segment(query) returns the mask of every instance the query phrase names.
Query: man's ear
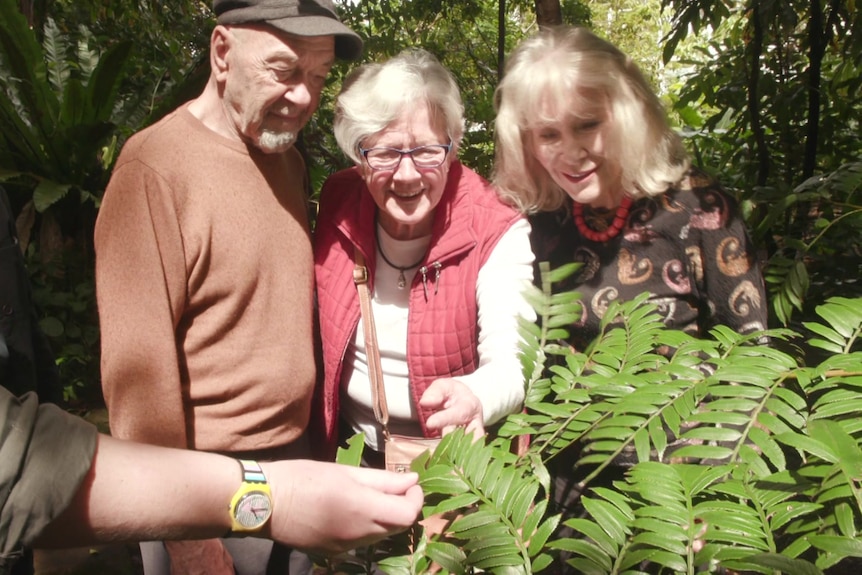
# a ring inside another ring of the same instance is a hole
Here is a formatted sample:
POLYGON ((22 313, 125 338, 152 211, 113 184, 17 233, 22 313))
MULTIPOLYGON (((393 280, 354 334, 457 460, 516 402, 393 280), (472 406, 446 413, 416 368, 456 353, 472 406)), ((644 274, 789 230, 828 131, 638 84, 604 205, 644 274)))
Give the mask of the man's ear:
POLYGON ((210 52, 211 68, 214 76, 217 81, 223 81, 229 69, 228 54, 231 48, 236 42, 236 38, 229 29, 221 25, 217 25, 214 29, 211 36, 211 48, 210 52))

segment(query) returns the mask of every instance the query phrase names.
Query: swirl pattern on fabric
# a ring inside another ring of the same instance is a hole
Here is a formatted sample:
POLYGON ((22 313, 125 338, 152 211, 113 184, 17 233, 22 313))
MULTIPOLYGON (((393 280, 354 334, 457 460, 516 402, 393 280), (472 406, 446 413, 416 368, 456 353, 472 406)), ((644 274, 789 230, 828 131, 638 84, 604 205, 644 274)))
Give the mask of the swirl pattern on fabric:
POLYGON ((639 199, 633 205, 621 234, 607 242, 594 242, 580 235, 572 219, 570 206, 532 216, 532 242, 537 262, 548 261, 553 269, 569 262, 583 263, 580 269, 560 285, 557 290, 576 290, 582 294, 582 319, 573 325, 570 343, 581 350, 597 336, 601 319, 612 300, 627 301, 647 291, 668 326, 699 336, 720 323, 743 333, 764 329, 767 323, 767 302, 760 266, 734 199, 706 176, 693 170, 685 179, 660 196, 639 199))

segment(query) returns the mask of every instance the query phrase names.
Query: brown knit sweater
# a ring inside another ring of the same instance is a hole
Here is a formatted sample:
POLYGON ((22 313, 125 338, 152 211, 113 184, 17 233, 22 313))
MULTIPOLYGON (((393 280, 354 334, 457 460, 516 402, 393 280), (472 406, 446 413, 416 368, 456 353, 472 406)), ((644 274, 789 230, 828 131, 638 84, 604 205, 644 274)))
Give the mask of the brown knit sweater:
POLYGON ((122 150, 100 210, 95 233, 97 292, 102 336, 102 384, 114 436, 162 445, 225 452, 242 452, 282 447, 297 438, 307 426, 315 373, 312 333, 313 268, 302 157, 293 149, 283 154, 266 154, 213 133, 183 107, 130 139, 122 150))

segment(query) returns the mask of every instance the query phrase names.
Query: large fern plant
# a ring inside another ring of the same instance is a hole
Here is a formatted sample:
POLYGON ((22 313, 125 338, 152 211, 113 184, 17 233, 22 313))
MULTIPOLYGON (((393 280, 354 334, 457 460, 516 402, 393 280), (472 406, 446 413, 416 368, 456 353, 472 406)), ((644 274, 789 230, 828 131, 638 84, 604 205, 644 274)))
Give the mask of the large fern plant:
POLYGON ((75 38, 62 32, 52 19, 47 20, 41 45, 13 0, 0 0, 0 141, 0 180, 31 186, 35 208, 42 213, 73 189, 80 191, 82 200, 94 200, 101 192, 105 171, 113 158, 112 137, 116 129, 115 113, 121 102, 119 89, 130 54, 131 42, 119 43, 100 53, 94 46, 98 43, 87 29, 81 28, 75 38))
POLYGON ((761 341, 767 335, 772 343, 802 336, 786 329, 745 336, 720 326, 702 341, 665 328, 645 297, 609 308, 601 333, 588 349, 576 352, 563 343, 579 305, 577 293, 552 294, 552 284, 572 270, 543 271, 544 290, 531 296, 542 321, 522 326, 522 360, 527 386, 526 412, 508 417, 493 440, 475 442, 460 432, 448 435, 434 453, 415 462, 426 496, 425 515, 447 511, 461 514, 442 537, 418 539, 412 553, 383 559, 379 566, 389 573, 551 573, 561 568, 551 560, 563 553, 572 573, 706 573, 729 569, 736 572, 806 574, 853 571, 853 560, 862 556, 862 370, 862 301, 835 297, 816 309, 822 321, 805 323, 807 342, 831 355, 819 365, 803 366, 798 359, 761 341), (552 510, 547 464, 572 445, 580 451, 571 473, 580 479, 582 514, 564 520, 552 510), (611 485, 595 481, 604 471, 617 465, 622 457, 635 463, 611 485), (523 434, 530 437, 529 448, 514 456, 511 443, 523 434), (561 538, 557 527, 567 527, 575 535, 561 538))

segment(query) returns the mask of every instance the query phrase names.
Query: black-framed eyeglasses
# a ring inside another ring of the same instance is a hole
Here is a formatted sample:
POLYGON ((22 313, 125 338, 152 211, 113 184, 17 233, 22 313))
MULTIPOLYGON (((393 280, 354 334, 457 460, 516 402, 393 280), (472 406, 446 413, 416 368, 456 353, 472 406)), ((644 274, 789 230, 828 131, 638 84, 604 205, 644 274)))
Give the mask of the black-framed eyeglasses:
POLYGON ((452 142, 448 144, 438 144, 426 145, 407 150, 403 150, 387 147, 359 148, 360 152, 371 169, 379 171, 388 171, 397 169, 402 159, 406 154, 410 157, 416 167, 428 169, 436 168, 443 164, 452 147, 452 142))

